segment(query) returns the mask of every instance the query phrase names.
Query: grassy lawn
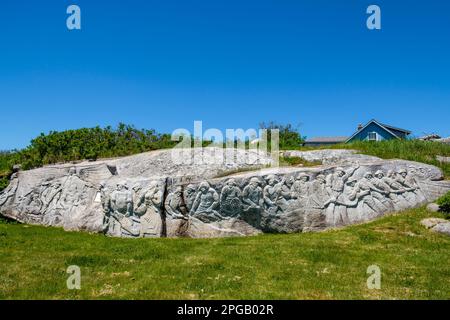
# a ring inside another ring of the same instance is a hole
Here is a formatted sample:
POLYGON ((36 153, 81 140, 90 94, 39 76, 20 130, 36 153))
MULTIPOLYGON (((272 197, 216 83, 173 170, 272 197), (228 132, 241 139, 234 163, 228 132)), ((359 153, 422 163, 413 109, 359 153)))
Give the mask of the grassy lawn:
POLYGON ((432 233, 420 225, 420 219, 433 216, 440 217, 440 214, 432 214, 421 208, 390 216, 368 224, 349 227, 345 229, 314 234, 264 235, 256 237, 200 240, 186 239, 115 239, 83 233, 69 233, 59 229, 0 222, 0 299, 413 299, 450 299, 450 237, 432 233), (70 292, 66 287, 66 268, 71 265, 78 265, 82 272, 82 290, 70 292), (382 289, 373 291, 366 289, 367 269, 371 265, 378 265, 382 271, 382 289))

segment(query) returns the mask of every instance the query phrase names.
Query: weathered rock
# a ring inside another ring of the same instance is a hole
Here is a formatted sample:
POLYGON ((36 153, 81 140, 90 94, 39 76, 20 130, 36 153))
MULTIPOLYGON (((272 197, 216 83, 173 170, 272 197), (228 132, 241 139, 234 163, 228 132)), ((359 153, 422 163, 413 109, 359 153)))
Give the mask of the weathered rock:
POLYGON ((342 164, 351 164, 356 162, 365 161, 376 161, 381 159, 376 157, 360 154, 359 155, 357 150, 337 149, 321 149, 323 150, 303 151, 286 151, 282 154, 287 157, 299 157, 311 162, 320 162, 325 165, 342 164))
MULTIPOLYGON (((333 165, 324 165, 312 168, 273 168, 248 171, 257 167, 265 167, 273 161, 267 154, 239 151, 234 161, 220 161, 216 154, 225 151, 218 149, 189 151, 191 156, 204 155, 207 161, 199 164, 179 163, 170 151, 159 151, 118 159, 104 160, 93 163, 85 162, 74 165, 57 165, 16 173, 7 189, 0 196, 0 213, 21 222, 64 227, 70 230, 85 230, 104 233, 116 237, 217 237, 254 235, 262 232, 287 233, 317 231, 372 220, 389 212, 398 211, 429 203, 450 190, 450 182, 442 181, 442 173, 437 167, 401 160, 384 160, 343 152, 338 160, 340 167, 333 165), (236 161, 240 157, 251 157, 249 162, 236 161), (223 176, 241 170, 247 172, 223 176)), ((332 154, 314 152, 310 159, 337 159, 334 149, 332 154)))
POLYGON ((450 221, 444 219, 436 218, 429 218, 421 221, 421 224, 427 228, 427 229, 431 229, 432 231, 450 236, 450 221))
POLYGON ((441 162, 444 163, 450 163, 450 157, 438 156, 436 156, 436 159, 441 162))
POLYGON ((440 223, 434 227, 433 226, 432 231, 450 236, 450 222, 445 222, 447 223, 440 223))
POLYGON ((440 211, 440 206, 438 204, 434 203, 431 203, 427 205, 427 210, 431 212, 436 212, 440 211))
POLYGON ((429 218, 421 220, 421 223, 425 228, 430 229, 434 227, 439 224, 443 223, 447 223, 447 220, 439 218, 429 218))

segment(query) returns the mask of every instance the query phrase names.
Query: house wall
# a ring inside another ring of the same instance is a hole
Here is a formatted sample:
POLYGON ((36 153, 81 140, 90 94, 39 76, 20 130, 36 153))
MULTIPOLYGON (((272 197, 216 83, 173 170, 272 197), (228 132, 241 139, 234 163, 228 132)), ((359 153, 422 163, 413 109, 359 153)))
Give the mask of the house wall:
POLYGON ((351 142, 357 140, 368 140, 368 136, 369 132, 376 132, 378 135, 378 141, 394 139, 395 137, 387 131, 376 124, 372 123, 367 126, 367 127, 352 138, 353 139, 348 142, 351 142))

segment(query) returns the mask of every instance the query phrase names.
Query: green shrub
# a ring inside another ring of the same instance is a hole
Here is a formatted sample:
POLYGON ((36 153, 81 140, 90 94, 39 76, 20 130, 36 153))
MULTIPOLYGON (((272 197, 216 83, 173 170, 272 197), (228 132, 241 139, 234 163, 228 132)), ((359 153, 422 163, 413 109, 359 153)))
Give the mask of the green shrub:
POLYGON ((450 217, 450 192, 448 192, 448 193, 437 200, 437 203, 440 207, 441 211, 445 213, 447 217, 450 217))

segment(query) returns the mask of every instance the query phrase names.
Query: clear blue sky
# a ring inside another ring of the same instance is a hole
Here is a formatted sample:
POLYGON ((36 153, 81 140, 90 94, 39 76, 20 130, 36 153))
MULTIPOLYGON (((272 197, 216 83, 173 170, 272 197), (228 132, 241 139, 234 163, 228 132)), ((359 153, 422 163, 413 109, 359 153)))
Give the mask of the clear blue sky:
POLYGON ((142 128, 153 128, 163 132, 171 132, 177 128, 192 129, 194 120, 203 120, 205 128, 256 128, 259 122, 272 120, 284 123, 301 124, 301 133, 310 137, 320 135, 351 135, 359 123, 374 119, 411 130, 417 135, 432 132, 450 136, 450 1, 438 0, 417 1, 313 0, 166 0, 162 1, 142 0, 113 1, 73 0, 1 0, 0 7, 0 149, 22 148, 40 132, 88 126, 115 124, 121 121, 142 128), (382 31, 370 31, 365 27, 366 7, 376 3, 382 8, 382 31), (69 4, 78 4, 82 11, 82 31, 68 31, 66 27, 66 9, 69 4))

